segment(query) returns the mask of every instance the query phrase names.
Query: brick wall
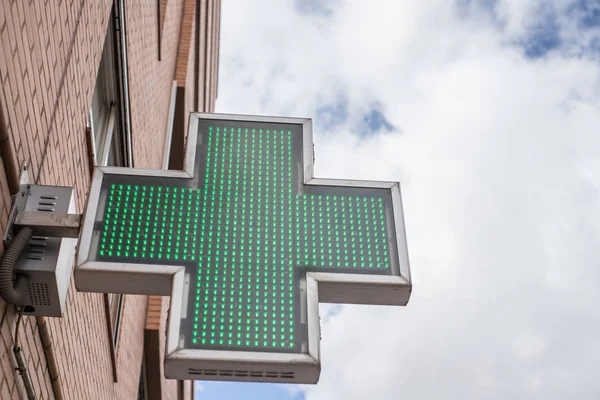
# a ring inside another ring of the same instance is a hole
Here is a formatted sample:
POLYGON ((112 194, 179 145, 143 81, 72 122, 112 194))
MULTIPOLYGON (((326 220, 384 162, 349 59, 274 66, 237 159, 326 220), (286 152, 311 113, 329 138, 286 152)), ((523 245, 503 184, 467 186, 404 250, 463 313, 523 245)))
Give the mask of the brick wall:
MULTIPOLYGON (((39 184, 75 186, 78 212, 82 212, 90 182, 86 148, 85 127, 86 117, 90 104, 112 4, 112 0, 57 0, 37 1, 3 0, 0 6, 0 106, 16 157, 15 163, 29 162, 30 177, 39 184)), ((78 293, 71 281, 64 318, 47 318, 66 399, 131 399, 136 397, 142 354, 147 296, 125 296, 119 345, 116 350, 118 383, 114 383, 102 294, 78 293)), ((183 4, 181 0, 170 0, 166 9, 162 61, 158 61, 156 0, 126 0, 126 12, 134 163, 136 167, 160 167, 164 140, 171 83, 174 75, 178 36, 183 4)), ((20 339, 36 392, 40 399, 53 398, 45 359, 34 317, 24 317, 20 339)), ((0 358, 2 369, 0 376, 0 398, 18 398, 23 391, 21 379, 16 376, 12 367, 12 334, 16 320, 13 309, 0 301, 0 315, 6 311, 6 318, 1 327, 0 358)), ((10 204, 4 173, 0 170, 0 228, 4 229, 10 204)))

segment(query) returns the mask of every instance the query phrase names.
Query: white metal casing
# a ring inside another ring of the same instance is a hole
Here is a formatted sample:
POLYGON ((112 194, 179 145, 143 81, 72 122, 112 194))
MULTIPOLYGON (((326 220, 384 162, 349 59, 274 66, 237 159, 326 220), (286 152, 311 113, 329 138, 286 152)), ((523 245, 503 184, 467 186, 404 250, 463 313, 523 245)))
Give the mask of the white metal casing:
MULTIPOLYGON (((73 267, 77 242, 76 238, 57 238, 34 236, 19 258, 15 267, 15 273, 26 275, 29 279, 27 301, 21 305, 30 306, 24 309, 24 314, 40 316, 62 317, 73 267)), ((71 187, 28 185, 27 196, 24 211, 65 213, 74 214, 76 210, 74 191, 71 187)))

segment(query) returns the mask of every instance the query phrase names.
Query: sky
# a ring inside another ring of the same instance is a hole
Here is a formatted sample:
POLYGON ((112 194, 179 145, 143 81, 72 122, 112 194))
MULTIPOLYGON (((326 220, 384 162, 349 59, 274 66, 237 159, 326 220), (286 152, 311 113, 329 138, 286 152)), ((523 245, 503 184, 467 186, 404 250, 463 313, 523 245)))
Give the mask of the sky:
POLYGON ((317 386, 197 382, 197 399, 326 400, 387 399, 600 399, 600 245, 600 1, 596 0, 252 0, 223 0, 217 112, 313 118, 316 177, 400 181, 402 189, 414 291, 407 307, 320 306, 322 334, 321 347, 322 372, 317 386))

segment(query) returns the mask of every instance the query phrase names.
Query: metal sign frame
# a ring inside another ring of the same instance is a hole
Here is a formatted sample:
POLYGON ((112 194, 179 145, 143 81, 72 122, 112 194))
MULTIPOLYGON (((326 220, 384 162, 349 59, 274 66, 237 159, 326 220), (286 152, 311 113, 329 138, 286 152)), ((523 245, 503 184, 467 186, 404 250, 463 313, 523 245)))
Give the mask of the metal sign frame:
POLYGON ((184 171, 121 168, 119 167, 97 167, 93 177, 84 218, 75 271, 75 283, 78 291, 171 296, 165 355, 165 377, 176 379, 191 379, 307 383, 317 383, 320 372, 319 342, 320 338, 318 302, 334 303, 388 305, 407 305, 412 289, 400 187, 397 182, 320 179, 314 178, 313 157, 312 124, 310 119, 193 113, 190 118, 184 171), (168 178, 193 179, 199 123, 201 119, 293 124, 302 125, 303 141, 303 181, 305 185, 319 185, 387 189, 391 192, 393 217, 399 265, 395 275, 381 276, 337 273, 307 272, 305 292, 307 301, 308 354, 215 350, 185 349, 180 338, 181 318, 186 312, 188 279, 183 266, 106 262, 94 260, 89 256, 104 175, 152 176, 168 178))

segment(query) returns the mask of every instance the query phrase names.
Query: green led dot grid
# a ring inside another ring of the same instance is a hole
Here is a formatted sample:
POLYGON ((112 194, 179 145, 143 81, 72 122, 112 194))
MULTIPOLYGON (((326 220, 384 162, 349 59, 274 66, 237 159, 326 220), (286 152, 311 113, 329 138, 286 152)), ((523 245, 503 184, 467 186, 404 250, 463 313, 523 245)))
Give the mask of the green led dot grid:
POLYGON ((195 232, 198 227, 198 214, 200 198, 198 191, 185 188, 122 184, 112 184, 108 190, 104 224, 99 246, 98 255, 103 257, 129 258, 162 261, 166 264, 182 261, 193 261, 197 259, 195 232))
POLYGON ((223 124, 207 124, 197 149, 196 168, 200 178, 196 188, 181 180, 137 180, 136 185, 122 179, 105 180, 106 199, 97 256, 99 260, 137 262, 168 265, 185 265, 193 278, 190 290, 188 348, 298 352, 306 335, 306 326, 300 323, 300 300, 299 281, 303 272, 312 270, 349 273, 390 274, 390 247, 386 192, 353 188, 325 187, 303 188, 300 184, 301 132, 284 125, 264 124, 223 124))

